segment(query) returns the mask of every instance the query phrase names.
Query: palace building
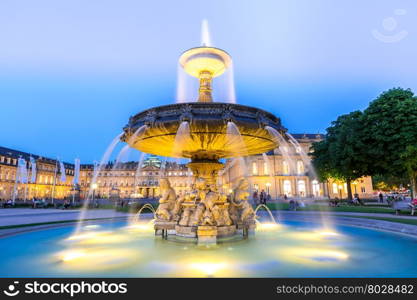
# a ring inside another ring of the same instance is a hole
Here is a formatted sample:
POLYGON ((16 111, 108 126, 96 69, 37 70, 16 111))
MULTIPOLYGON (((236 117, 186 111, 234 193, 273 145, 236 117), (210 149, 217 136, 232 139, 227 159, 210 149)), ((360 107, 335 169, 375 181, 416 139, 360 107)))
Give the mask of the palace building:
MULTIPOLYGON (((83 200, 91 187, 96 198, 155 198, 159 196, 159 179, 165 177, 169 179, 173 188, 180 195, 186 192, 194 182, 192 173, 185 164, 163 161, 158 157, 150 155, 142 162, 140 168, 138 162, 114 163, 109 163, 96 174, 95 184, 93 184, 94 170, 94 164, 80 164, 79 184, 75 189, 73 185, 74 171, 74 164, 64 163, 66 175, 65 183, 60 181, 61 177, 58 160, 0 147, 0 199, 11 199, 15 190, 15 199, 28 200, 33 198, 56 199, 72 198, 74 193, 83 200), (26 159, 28 172, 28 183, 23 183, 16 180, 19 158, 26 159), (30 160, 31 156, 36 162, 36 178, 34 182, 30 182, 30 160)), ((323 135, 317 134, 292 134, 297 142, 296 147, 283 146, 265 154, 227 160, 224 169, 220 173, 219 184, 226 193, 235 187, 237 180, 246 175, 250 185, 250 193, 265 191, 273 199, 288 197, 317 197, 344 198, 348 195, 346 183, 329 180, 325 182, 319 182, 310 166, 308 154, 312 143, 323 139, 323 135)), ((358 179, 352 183, 352 192, 359 194, 360 198, 372 197, 373 191, 371 176, 358 179)))
MULTIPOLYGON (((326 182, 319 182, 311 167, 309 155, 311 144, 321 140, 325 137, 320 134, 291 134, 297 142, 296 147, 281 146, 280 149, 276 149, 263 155, 250 156, 242 159, 229 160, 226 165, 225 172, 222 177, 225 188, 233 188, 239 179, 246 173, 250 184, 250 193, 265 191, 265 193, 270 195, 272 199, 287 197, 318 197, 343 198, 347 197, 347 187, 346 183, 336 181, 331 179, 326 182)), ((372 177, 365 177, 357 180, 352 183, 352 193, 357 193, 359 197, 364 198, 373 196, 372 177)))
POLYGON ((64 163, 66 171, 66 182, 60 182, 61 176, 57 160, 6 148, 0 146, 0 199, 11 199, 15 190, 15 199, 50 198, 54 197, 58 199, 68 196, 71 190, 74 172, 74 164, 64 163), (18 159, 23 158, 27 163, 27 168, 30 169, 30 160, 31 156, 36 162, 36 177, 34 182, 31 182, 31 173, 29 169, 27 183, 18 182, 16 178, 18 166, 18 159))

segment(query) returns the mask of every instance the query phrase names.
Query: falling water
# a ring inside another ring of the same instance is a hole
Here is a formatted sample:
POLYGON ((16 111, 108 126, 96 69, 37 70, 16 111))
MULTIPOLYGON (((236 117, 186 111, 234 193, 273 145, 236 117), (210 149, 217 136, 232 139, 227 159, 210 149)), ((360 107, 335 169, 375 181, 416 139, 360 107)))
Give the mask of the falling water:
POLYGON ((296 173, 296 168, 294 160, 290 155, 289 150, 290 152, 290 148, 288 143, 284 137, 275 129, 269 126, 264 127, 277 141, 279 145, 279 149, 284 159, 289 165, 289 175, 296 173))
POLYGON ((232 61, 227 71, 226 72, 227 78, 226 76, 227 92, 227 102, 230 103, 236 103, 236 95, 234 77, 234 68, 233 63, 232 61))
POLYGON ((263 159, 267 167, 267 176, 268 174, 271 178, 275 178, 273 177, 274 173, 273 175, 274 169, 273 171, 273 166, 272 166, 267 154, 265 153, 262 154, 263 158, 263 159))
POLYGON ((155 209, 151 204, 147 203, 145 203, 134 216, 131 220, 132 223, 135 223, 140 221, 140 218, 144 210, 146 209, 150 210, 153 215, 153 219, 157 218, 156 217, 156 213, 155 209))
POLYGON ((132 149, 129 144, 126 144, 121 150, 117 156, 114 164, 112 168, 112 172, 113 171, 120 167, 120 164, 123 162, 121 161, 125 161, 129 154, 129 153, 131 150, 132 149))
MULTIPOLYGON (((287 148, 285 149, 290 149, 288 144, 285 138, 277 131, 274 128, 267 126, 265 128, 271 135, 275 137, 280 144, 285 146, 287 148)), ((323 210, 320 210, 320 215, 322 224, 324 228, 332 228, 332 223, 329 217, 325 214, 323 210)), ((289 155, 287 151, 282 151, 280 146, 281 153, 283 154, 285 160, 292 161, 293 166, 295 164, 294 163, 289 156, 289 155)))
POLYGON ((267 174, 265 175, 269 175, 271 183, 272 184, 273 182, 274 186, 276 192, 277 188, 276 190, 276 184, 274 176, 274 169, 267 154, 265 153, 262 154, 265 165, 266 163, 267 169, 267 174))
POLYGON ((139 178, 141 174, 142 167, 143 161, 145 157, 146 153, 141 153, 140 158, 139 157, 137 168, 135 174, 134 184, 135 188, 139 185, 139 178))
POLYGON ((291 134, 287 133, 286 134, 288 137, 291 144, 293 145, 294 149, 299 149, 299 153, 303 162, 305 166, 308 166, 308 170, 310 171, 312 177, 317 180, 317 174, 313 165, 312 164, 311 160, 299 143, 291 134))
POLYGON ((234 122, 229 121, 227 124, 226 137, 226 142, 224 148, 230 151, 234 154, 238 154, 241 156, 247 156, 247 148, 238 128, 234 122))
POLYGON ((206 19, 203 19, 201 27, 201 45, 207 47, 211 47, 212 45, 211 39, 208 22, 206 19))
POLYGON ((176 99, 176 103, 196 102, 198 98, 199 82, 197 79, 187 74, 180 64, 178 64, 177 71, 177 82, 176 99))
POLYGON ((219 77, 213 78, 213 98, 217 102, 236 103, 235 85, 234 81, 234 77, 233 62, 232 62, 223 74, 219 77))
POLYGON ((181 157, 183 152, 187 149, 187 147, 191 141, 190 128, 189 122, 187 121, 182 121, 178 129, 175 137, 174 144, 172 152, 172 156, 175 157, 181 157))
POLYGON ((254 211, 255 216, 257 216, 258 211, 260 210, 258 209, 264 208, 262 209, 266 210, 270 217, 272 223, 275 224, 277 223, 271 211, 266 205, 262 204, 258 205, 254 211))
POLYGON ((103 155, 99 164, 96 172, 94 172, 93 176, 88 193, 84 201, 82 209, 80 213, 79 221, 78 222, 76 227, 75 234, 79 232, 82 226, 83 221, 85 217, 85 214, 92 196, 93 192, 93 185, 96 183, 98 175, 100 174, 102 168, 108 163, 109 159, 115 148, 120 141, 120 137, 124 134, 122 132, 114 138, 108 147, 103 155))

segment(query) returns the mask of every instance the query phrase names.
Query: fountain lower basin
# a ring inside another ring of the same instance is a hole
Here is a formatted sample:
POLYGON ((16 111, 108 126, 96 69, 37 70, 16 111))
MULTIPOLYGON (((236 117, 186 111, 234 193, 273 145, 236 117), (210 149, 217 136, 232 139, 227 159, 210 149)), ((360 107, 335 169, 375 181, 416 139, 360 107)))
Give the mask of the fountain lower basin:
POLYGON ((277 226, 262 225, 258 227, 256 238, 237 241, 226 238, 216 245, 200 246, 185 239, 176 243, 154 237, 152 225, 141 224, 133 225, 119 222, 105 224, 101 223, 92 228, 83 228, 78 238, 71 236, 75 228, 71 226, 25 233, 0 239, 0 246, 6 259, 0 261, 0 276, 5 277, 170 277, 413 277, 417 276, 417 263, 414 258, 417 250, 416 239, 398 234, 346 226, 336 226, 331 229, 335 234, 323 234, 323 229, 318 223, 300 222, 286 222, 277 226))

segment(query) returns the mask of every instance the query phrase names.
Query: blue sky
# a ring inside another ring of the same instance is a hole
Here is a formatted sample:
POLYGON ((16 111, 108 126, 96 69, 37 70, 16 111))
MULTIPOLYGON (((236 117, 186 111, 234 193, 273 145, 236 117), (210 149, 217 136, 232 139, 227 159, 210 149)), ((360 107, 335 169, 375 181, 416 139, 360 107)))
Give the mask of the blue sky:
POLYGON ((58 156, 68 161, 80 156, 83 163, 98 160, 109 142, 119 133, 131 115, 153 106, 175 102, 177 67, 177 60, 182 51, 200 44, 200 24, 202 19, 208 19, 213 44, 228 51, 233 56, 237 99, 237 103, 257 106, 270 111, 281 117, 284 125, 293 133, 309 133, 322 132, 338 115, 363 108, 383 91, 392 87, 400 86, 417 90, 417 1, 346 0, 218 1, 135 1, 121 0, 105 1, 1 0, 0 5, 0 145, 52 157, 58 156))

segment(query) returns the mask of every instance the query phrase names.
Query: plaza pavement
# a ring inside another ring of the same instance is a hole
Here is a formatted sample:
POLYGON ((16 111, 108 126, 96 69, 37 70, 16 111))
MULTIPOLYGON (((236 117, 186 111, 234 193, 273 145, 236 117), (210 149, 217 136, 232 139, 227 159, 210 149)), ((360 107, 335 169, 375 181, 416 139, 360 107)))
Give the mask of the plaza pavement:
MULTIPOLYGON (((78 220, 80 217, 81 210, 44 209, 16 208, 0 209, 0 226, 8 226, 24 224, 42 223, 63 221, 78 220)), ((126 217, 131 214, 116 211, 109 209, 94 209, 92 210, 87 210, 82 218, 87 219, 97 219, 119 217, 126 217)))

